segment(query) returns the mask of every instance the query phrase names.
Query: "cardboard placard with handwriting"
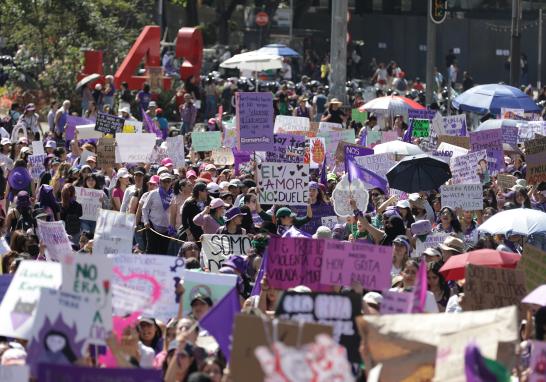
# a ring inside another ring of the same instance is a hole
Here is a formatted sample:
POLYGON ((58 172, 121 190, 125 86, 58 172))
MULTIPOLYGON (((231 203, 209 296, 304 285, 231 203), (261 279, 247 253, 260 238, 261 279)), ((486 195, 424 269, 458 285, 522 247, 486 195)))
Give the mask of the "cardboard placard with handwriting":
POLYGON ((470 137, 466 136, 457 136, 443 135, 439 135, 438 138, 439 143, 444 142, 457 146, 464 148, 468 150, 470 149, 470 137))
POLYGON ((528 244, 524 245, 524 252, 521 259, 518 263, 517 268, 523 272, 525 276, 525 283, 528 291, 531 292, 539 286, 545 283, 546 275, 546 253, 538 248, 528 244))

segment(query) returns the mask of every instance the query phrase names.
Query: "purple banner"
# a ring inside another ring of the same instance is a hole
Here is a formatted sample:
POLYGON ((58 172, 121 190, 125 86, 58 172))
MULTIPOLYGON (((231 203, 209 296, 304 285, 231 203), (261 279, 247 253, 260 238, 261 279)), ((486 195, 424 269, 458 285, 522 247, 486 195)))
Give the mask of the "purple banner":
POLYGON ((236 92, 236 99, 237 121, 237 130, 239 135, 238 146, 239 150, 254 151, 268 151, 272 150, 273 142, 273 124, 274 118, 272 93, 268 92, 236 92))
POLYGON ((57 382, 61 381, 80 382, 102 382, 106 381, 113 382, 162 382, 162 376, 160 370, 142 368, 96 368, 50 364, 39 364, 38 382, 57 382))
MULTIPOLYGON (((302 226, 298 227, 300 230, 310 234, 314 234, 319 226, 323 225, 322 220, 323 217, 336 216, 335 212, 332 205, 323 203, 317 203, 312 205, 312 209, 313 217, 309 222, 302 226)), ((294 206, 290 208, 299 216, 305 216, 307 206, 294 206)))
POLYGON ((4 274, 0 275, 0 303, 1 303, 14 275, 12 274, 4 274))
POLYGON ((409 109, 408 112, 408 119, 425 119, 432 120, 435 116, 437 112, 436 110, 427 110, 429 109, 423 110, 415 110, 409 109))
POLYGON ((505 167, 504 162, 503 145, 503 134, 502 129, 494 129, 492 130, 488 130, 473 132, 470 133, 470 143, 471 151, 479 151, 485 149, 487 152, 488 168, 490 175, 496 175, 505 167))
POLYGON ((245 163, 250 162, 251 158, 251 157, 250 153, 242 151, 238 151, 237 149, 233 148, 232 150, 234 157, 234 172, 237 177, 240 173, 239 169, 242 164, 245 163))
POLYGON ((355 157, 365 156, 374 154, 374 150, 369 148, 363 147, 356 145, 345 145, 344 150, 345 160, 354 160, 355 157))
POLYGON ((77 116, 68 115, 65 127, 65 140, 69 142, 70 140, 74 139, 75 135, 75 127, 78 125, 84 125, 93 124, 95 123, 95 119, 90 119, 77 116))
POLYGON ((503 142, 508 144, 513 148, 517 148, 518 134, 519 130, 517 126, 503 126, 502 128, 502 132, 503 142))
POLYGON ((269 162, 298 163, 303 163, 307 141, 305 136, 301 135, 279 134, 274 134, 274 143, 271 150, 266 152, 266 161, 269 162))
POLYGON ((325 240, 302 238, 285 238, 273 237, 269 239, 267 263, 266 265, 267 271, 267 278, 270 287, 277 289, 285 290, 300 285, 308 286, 313 291, 330 291, 332 288, 320 283, 320 277, 325 240))

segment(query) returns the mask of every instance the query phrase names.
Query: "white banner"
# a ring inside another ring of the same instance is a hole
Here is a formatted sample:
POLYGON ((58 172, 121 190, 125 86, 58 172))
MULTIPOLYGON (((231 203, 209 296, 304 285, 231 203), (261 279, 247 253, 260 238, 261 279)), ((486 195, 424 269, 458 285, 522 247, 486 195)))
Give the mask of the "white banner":
POLYGON ((101 209, 97 221, 93 242, 93 255, 102 255, 124 253, 131 253, 132 249, 135 220, 135 215, 126 213, 101 209))
POLYGON ((104 196, 104 192, 101 190, 79 187, 75 187, 76 191, 76 198, 78 202, 82 205, 83 214, 81 218, 83 220, 97 221, 102 204, 101 198, 105 197, 104 196))
POLYGON ((152 154, 157 138, 155 134, 151 133, 138 134, 134 133, 118 133, 115 138, 116 142, 116 163, 135 163, 148 162, 152 154))
POLYGON ((483 209, 483 191, 481 183, 475 184, 464 184, 446 185, 441 187, 441 198, 442 206, 448 206, 454 208, 462 208, 463 211, 475 211, 483 209))
POLYGON ((251 246, 251 241, 249 237, 245 235, 235 235, 213 234, 205 234, 201 236, 201 245, 202 243, 201 254, 206 268, 215 273, 221 268, 223 262, 232 255, 240 255, 247 256, 251 246))
POLYGON ((257 166, 258 181, 260 192, 259 196, 261 204, 281 204, 290 206, 293 205, 307 205, 308 199, 309 165, 298 164, 294 163, 263 162, 257 166))

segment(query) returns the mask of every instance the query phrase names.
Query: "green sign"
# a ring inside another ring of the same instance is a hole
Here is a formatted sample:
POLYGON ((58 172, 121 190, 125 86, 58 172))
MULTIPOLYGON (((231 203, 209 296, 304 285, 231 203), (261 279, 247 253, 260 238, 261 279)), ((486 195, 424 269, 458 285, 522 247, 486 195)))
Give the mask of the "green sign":
POLYGON ((430 121, 427 119, 413 119, 412 124, 412 136, 418 138, 429 137, 430 131, 430 121))
POLYGON ((215 149, 220 148, 222 144, 222 137, 220 131, 215 131, 211 132, 191 132, 192 143, 192 147, 195 152, 202 152, 211 151, 215 149))
POLYGON ((363 124, 366 122, 368 116, 367 112, 360 112, 357 108, 353 109, 352 108, 351 119, 357 122, 359 122, 363 124))

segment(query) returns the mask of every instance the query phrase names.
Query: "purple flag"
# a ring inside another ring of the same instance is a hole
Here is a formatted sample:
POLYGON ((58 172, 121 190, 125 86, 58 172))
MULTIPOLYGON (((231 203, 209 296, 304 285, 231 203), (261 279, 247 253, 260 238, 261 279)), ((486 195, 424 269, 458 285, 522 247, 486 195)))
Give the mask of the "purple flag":
POLYGON ((367 129, 365 126, 361 129, 360 134, 360 139, 359 144, 362 146, 366 146, 367 142, 366 143, 367 135, 367 129))
POLYGON ((239 296, 236 286, 230 291, 216 304, 209 311, 199 322, 200 326, 209 332, 214 337, 227 360, 230 361, 231 341, 235 316, 241 310, 239 296))
POLYGON ((467 136, 467 131, 466 120, 464 120, 462 124, 461 132, 460 135, 463 136, 467 136))
POLYGON ((327 169, 326 160, 324 160, 321 172, 320 183, 326 186, 327 184, 327 169))
POLYGON ((424 313, 424 309, 426 301, 428 283, 427 278, 427 269, 425 261, 422 260, 420 263, 418 273, 416 279, 415 285, 413 289, 413 302, 412 313, 424 313))
POLYGON ((264 275, 266 271, 267 257, 267 250, 266 250, 263 255, 261 264, 252 291, 250 295, 252 296, 256 296, 260 294, 261 292, 261 283, 263 276, 264 275))
POLYGON ((302 231, 292 226, 287 231, 286 230, 282 236, 284 238, 294 238, 298 237, 305 238, 310 238, 313 236, 312 235, 302 231))
POLYGON ((147 132, 154 133, 157 137, 158 139, 162 139, 163 135, 161 131, 156 125, 152 118, 147 114, 143 108, 141 108, 141 110, 143 117, 143 121, 144 127, 149 131, 147 132))
POLYGON ((387 180, 378 175, 371 171, 366 169, 355 162, 353 158, 349 158, 345 157, 345 168, 346 166, 349 181, 350 183, 354 179, 360 179, 373 186, 381 189, 385 191, 387 190, 387 180))
POLYGON ((1 275, 0 276, 0 303, 1 303, 14 275, 10 274, 3 274, 1 275))
POLYGON ((406 142, 411 143, 412 141, 413 125, 410 121, 410 125, 406 130, 403 136, 403 141, 406 142))
POLYGON ((502 381, 486 366, 486 362, 479 349, 475 344, 468 344, 465 350, 465 374, 467 382, 482 382, 489 381, 493 382, 502 381))
POLYGON ((67 141, 68 141, 72 140, 75 136, 75 130, 77 125, 82 125, 93 124, 95 123, 95 119, 90 119, 77 116, 68 115, 67 118, 65 128, 65 136, 67 141))

